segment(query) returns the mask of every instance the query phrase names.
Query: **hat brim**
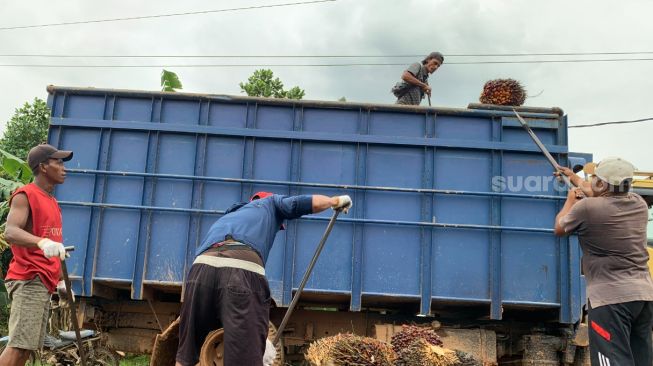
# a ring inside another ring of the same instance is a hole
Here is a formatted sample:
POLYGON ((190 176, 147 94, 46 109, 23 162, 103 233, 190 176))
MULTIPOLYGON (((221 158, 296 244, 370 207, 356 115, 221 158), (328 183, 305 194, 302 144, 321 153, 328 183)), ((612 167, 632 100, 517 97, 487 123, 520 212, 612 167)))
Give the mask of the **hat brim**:
POLYGON ((263 199, 274 195, 275 194, 271 192, 261 191, 256 193, 250 197, 250 202, 255 200, 258 199, 263 199))
POLYGON ((67 151, 59 150, 50 155, 50 158, 57 159, 61 159, 64 161, 68 161, 72 159, 73 157, 73 152, 71 151, 67 151))
POLYGON ((587 162, 583 168, 583 172, 587 174, 594 174, 595 170, 597 164, 593 162, 589 162, 588 164, 587 162))

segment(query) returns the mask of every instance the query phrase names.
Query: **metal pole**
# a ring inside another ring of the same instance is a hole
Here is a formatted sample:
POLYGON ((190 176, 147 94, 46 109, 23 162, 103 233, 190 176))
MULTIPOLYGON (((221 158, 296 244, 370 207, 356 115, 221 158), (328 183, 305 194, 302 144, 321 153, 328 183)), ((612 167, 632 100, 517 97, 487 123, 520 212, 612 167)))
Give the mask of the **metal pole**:
MULTIPOLYGON (((561 167, 546 148, 540 140, 535 134, 525 120, 519 115, 515 109, 513 109, 513 113, 514 112, 523 128, 524 128, 541 151, 545 156, 549 162, 556 171, 560 171, 561 167)), ((574 188, 575 186, 567 176, 561 173, 560 172, 560 176, 569 188, 574 188)))
MULTIPOLYGON (((73 326, 75 333, 80 356, 81 360, 81 365, 86 366, 86 359, 80 332, 77 316, 76 305, 74 301, 73 296, 71 284, 69 277, 65 259, 61 261, 62 270, 67 293, 68 300, 70 304, 71 315, 73 326)), ((75 247, 65 247, 66 252, 73 251, 75 247)))
POLYGON ((294 296, 288 309, 285 314, 283 319, 277 331, 277 333, 272 344, 276 345, 281 337, 283 332, 292 313, 309 278, 316 262, 334 225, 335 222, 341 210, 335 210, 323 235, 310 262, 298 289, 294 296))

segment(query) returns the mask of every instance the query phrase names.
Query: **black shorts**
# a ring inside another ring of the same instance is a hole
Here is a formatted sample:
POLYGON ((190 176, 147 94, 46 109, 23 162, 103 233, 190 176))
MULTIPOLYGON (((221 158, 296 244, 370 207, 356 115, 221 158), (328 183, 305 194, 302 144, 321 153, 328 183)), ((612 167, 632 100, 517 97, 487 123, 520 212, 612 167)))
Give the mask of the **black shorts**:
POLYGON ((269 324, 270 292, 266 278, 253 272, 232 268, 217 268, 204 264, 193 264, 185 283, 184 296, 180 317, 179 346, 175 360, 185 366, 193 366, 197 364, 201 348, 208 333, 216 329, 224 328, 224 366, 261 366, 265 350, 269 324))

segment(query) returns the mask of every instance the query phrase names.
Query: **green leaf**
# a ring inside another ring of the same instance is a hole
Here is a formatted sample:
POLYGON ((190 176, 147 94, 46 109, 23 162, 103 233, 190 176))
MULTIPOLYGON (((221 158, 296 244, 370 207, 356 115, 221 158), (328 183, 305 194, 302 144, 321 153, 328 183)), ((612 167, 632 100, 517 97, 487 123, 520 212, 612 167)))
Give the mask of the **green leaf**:
POLYGON ((176 73, 163 69, 161 75, 161 83, 162 91, 166 91, 173 92, 177 89, 182 89, 182 84, 179 78, 176 73))
POLYGON ((2 149, 0 149, 0 153, 3 157, 1 166, 5 173, 12 178, 19 180, 21 183, 26 184, 32 181, 33 177, 33 174, 30 168, 25 161, 2 149))
POLYGON ((5 173, 9 175, 11 177, 17 179, 19 178, 21 170, 20 167, 20 163, 13 159, 8 158, 4 158, 2 161, 2 169, 3 167, 5 173))
MULTIPOLYGON (((9 158, 10 159, 15 160, 23 164, 25 164, 27 163, 23 160, 14 155, 7 151, 3 149, 0 149, 0 154, 2 154, 5 158, 9 158)), ((35 145, 37 145, 36 143, 35 145)))
POLYGON ((295 99, 299 100, 303 98, 305 94, 305 91, 296 86, 287 91, 286 96, 287 98, 291 99, 295 99))
POLYGON ((23 185, 22 182, 9 180, 8 179, 0 178, 0 186, 8 189, 13 190, 22 186, 23 185))
POLYGON ((247 83, 239 83, 242 92, 245 92, 248 96, 281 98, 302 99, 305 93, 302 89, 295 87, 287 91, 284 88, 284 84, 279 78, 275 78, 271 69, 260 69, 255 71, 248 79, 247 83))
MULTIPOLYGON (((23 185, 22 182, 12 181, 4 178, 0 178, 0 199, 8 199, 14 191, 23 185)), ((7 202, 3 201, 0 205, 0 213, 5 207, 8 208, 7 202)))

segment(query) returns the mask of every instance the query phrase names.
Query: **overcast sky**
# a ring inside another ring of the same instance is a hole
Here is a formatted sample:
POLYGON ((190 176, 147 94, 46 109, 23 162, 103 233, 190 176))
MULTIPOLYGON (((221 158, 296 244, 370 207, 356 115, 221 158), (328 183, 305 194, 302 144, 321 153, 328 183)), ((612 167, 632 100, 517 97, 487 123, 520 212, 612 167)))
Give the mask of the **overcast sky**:
MULTIPOLYGON (((437 49, 446 56, 445 64, 429 79, 433 87, 433 103, 438 106, 461 107, 476 101, 485 81, 494 78, 509 77, 520 80, 535 97, 527 100, 526 105, 561 108, 569 115, 570 125, 652 117, 653 61, 584 63, 454 65, 446 62, 496 60, 500 58, 456 57, 447 54, 653 51, 653 2, 646 0, 617 2, 580 0, 514 1, 482 0, 339 0, 334 2, 298 6, 94 24, 8 30, 0 30, 0 54, 133 55, 185 54, 190 55, 290 55, 373 55, 424 54, 437 49)), ((117 0, 107 1, 70 0, 57 2, 41 0, 19 1, 0 0, 0 27, 76 21, 184 12, 285 3, 305 0, 177 1, 166 0, 148 1, 117 0)), ((110 69, 0 67, 2 87, 0 102, 1 129, 16 108, 35 97, 46 98, 45 85, 154 90, 159 90, 160 68, 110 69)), ((350 101, 391 103, 395 100, 388 90, 399 78, 404 66, 368 66, 358 67, 271 67, 288 88, 297 85, 306 90, 306 99, 335 100, 344 96, 350 101)), ((570 130, 570 150, 593 152, 596 160, 606 156, 619 155, 631 160, 641 169, 653 170, 652 151, 653 121, 638 124, 570 130)), ((59 59, 0 57, 0 64, 143 64, 224 63, 233 64, 379 62, 408 64, 419 59, 299 59, 59 59)), ((172 68, 184 83, 184 91, 223 94, 240 94, 238 83, 245 80, 257 67, 221 68, 172 68)), ((520 59, 566 59, 579 57, 566 56, 546 57, 540 56, 520 59)), ((631 56, 637 58, 653 58, 653 54, 631 56)), ((588 58, 612 58, 625 56, 589 56, 588 58)), ((513 57, 500 60, 518 60, 513 57)))

